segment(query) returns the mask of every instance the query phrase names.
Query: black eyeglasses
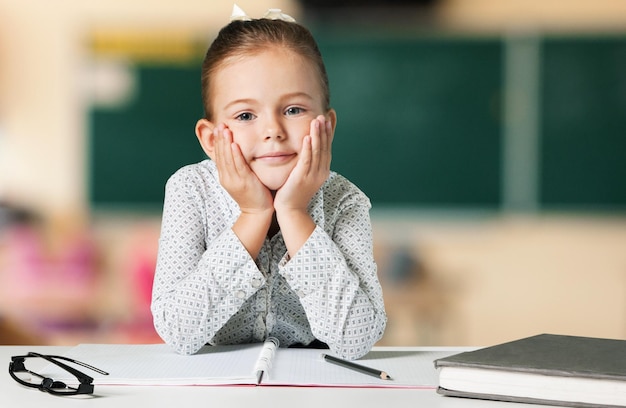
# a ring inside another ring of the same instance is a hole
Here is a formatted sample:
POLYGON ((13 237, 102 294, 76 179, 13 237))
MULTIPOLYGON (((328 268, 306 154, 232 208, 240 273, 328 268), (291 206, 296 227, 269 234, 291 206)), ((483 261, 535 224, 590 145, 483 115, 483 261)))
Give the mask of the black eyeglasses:
POLYGON ((9 364, 9 373, 13 379, 22 385, 27 387, 36 388, 43 392, 47 392, 54 395, 67 395, 92 394, 94 390, 93 382, 93 378, 58 360, 64 360, 89 369, 104 375, 108 375, 108 373, 85 363, 62 356, 48 355, 43 355, 38 353, 30 352, 27 355, 11 357, 11 361, 9 364), (50 378, 29 370, 25 366, 25 360, 36 358, 41 358, 61 368, 76 377, 78 384, 77 388, 71 387, 63 382, 54 380, 50 378), (34 381, 34 376, 42 380, 34 381))

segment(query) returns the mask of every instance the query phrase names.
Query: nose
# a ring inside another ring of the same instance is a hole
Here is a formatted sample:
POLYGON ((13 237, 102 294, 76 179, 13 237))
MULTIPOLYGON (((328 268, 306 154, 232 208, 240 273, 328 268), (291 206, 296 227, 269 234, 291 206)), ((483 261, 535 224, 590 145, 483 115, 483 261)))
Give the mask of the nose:
POLYGON ((286 138, 286 134, 280 118, 273 115, 269 115, 265 123, 263 136, 265 140, 277 139, 281 140, 286 138))

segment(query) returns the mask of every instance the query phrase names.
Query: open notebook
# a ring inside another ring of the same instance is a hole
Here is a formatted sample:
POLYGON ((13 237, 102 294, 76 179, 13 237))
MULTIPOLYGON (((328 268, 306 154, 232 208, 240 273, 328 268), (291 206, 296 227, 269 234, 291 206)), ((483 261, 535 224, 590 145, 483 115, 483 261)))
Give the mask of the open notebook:
MULTIPOLYGON (((168 346, 163 344, 143 345, 82 344, 70 349, 65 356, 87 363, 110 373, 107 377, 79 367, 81 371, 93 377, 95 385, 258 385, 258 370, 264 370, 261 385, 318 386, 329 387, 373 387, 436 388, 438 381, 437 373, 433 366, 433 360, 452 354, 450 351, 371 351, 357 363, 384 371, 394 380, 384 380, 326 362, 320 355, 328 350, 276 348, 270 351, 272 345, 267 342, 255 344, 205 347, 196 354, 187 356, 177 354, 168 346)), ((42 373, 54 379, 71 384, 73 377, 51 364, 42 373)))

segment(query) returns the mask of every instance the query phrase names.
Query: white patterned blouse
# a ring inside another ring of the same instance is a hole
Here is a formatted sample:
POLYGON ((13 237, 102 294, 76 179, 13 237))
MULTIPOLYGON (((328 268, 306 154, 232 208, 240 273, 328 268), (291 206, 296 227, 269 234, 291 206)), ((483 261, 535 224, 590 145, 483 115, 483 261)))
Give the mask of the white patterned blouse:
POLYGON ((367 353, 383 334, 386 322, 382 292, 373 255, 373 247, 368 198, 348 180, 333 172, 312 199, 308 209, 316 225, 315 230, 295 256, 290 259, 280 232, 265 241, 257 259, 252 259, 231 228, 240 214, 239 207, 220 184, 214 161, 206 160, 182 168, 169 179, 166 186, 158 256, 151 306, 155 327, 162 339, 181 354, 193 354, 206 344, 236 344, 262 341, 271 336, 278 338, 282 346, 308 345, 316 340, 325 343, 333 353, 344 358, 355 359, 367 353))

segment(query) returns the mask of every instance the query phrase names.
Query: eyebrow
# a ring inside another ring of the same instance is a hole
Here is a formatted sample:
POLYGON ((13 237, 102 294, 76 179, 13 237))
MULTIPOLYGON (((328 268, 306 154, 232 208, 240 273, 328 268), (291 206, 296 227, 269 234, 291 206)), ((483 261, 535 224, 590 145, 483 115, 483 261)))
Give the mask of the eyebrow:
POLYGON ((256 102, 256 100, 248 98, 249 99, 243 98, 242 99, 238 99, 230 102, 225 105, 223 109, 227 109, 234 105, 239 104, 251 104, 256 102))
POLYGON ((314 97, 305 92, 295 92, 293 93, 292 93, 284 95, 282 99, 287 99, 299 97, 303 97, 309 100, 314 100, 314 97))

